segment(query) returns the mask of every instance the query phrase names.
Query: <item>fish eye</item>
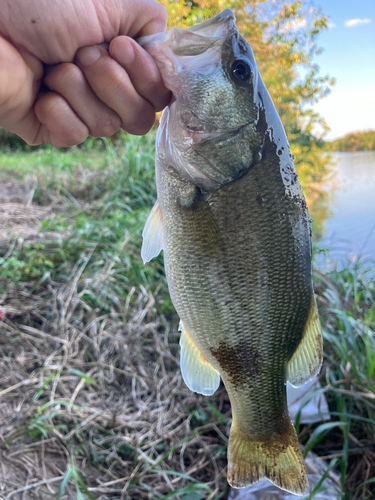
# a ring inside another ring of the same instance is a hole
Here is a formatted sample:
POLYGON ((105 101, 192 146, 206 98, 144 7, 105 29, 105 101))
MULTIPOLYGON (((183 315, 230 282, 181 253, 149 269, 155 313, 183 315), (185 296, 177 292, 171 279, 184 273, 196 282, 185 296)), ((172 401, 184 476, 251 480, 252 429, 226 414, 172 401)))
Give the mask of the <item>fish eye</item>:
POLYGON ((252 81, 252 72, 250 64, 246 61, 241 59, 236 59, 231 65, 231 73, 234 79, 239 83, 248 83, 251 79, 252 81))

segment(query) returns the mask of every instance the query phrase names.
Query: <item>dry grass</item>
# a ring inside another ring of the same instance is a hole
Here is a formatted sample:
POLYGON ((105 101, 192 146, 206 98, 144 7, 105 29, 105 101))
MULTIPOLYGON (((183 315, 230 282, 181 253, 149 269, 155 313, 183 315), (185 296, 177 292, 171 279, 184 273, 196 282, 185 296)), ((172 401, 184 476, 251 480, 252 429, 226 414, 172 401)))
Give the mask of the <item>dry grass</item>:
POLYGON ((16 182, 2 182, 0 188, 0 241, 7 239, 10 236, 20 236, 25 237, 39 233, 41 225, 41 220, 46 217, 51 210, 51 207, 38 207, 32 204, 32 200, 36 186, 33 182, 29 183, 25 182, 16 182))
MULTIPOLYGON (((162 497, 196 481, 202 481, 210 487, 213 499, 226 490, 225 470, 226 464, 225 452, 226 432, 225 418, 218 418, 213 411, 211 422, 199 426, 199 416, 207 413, 207 399, 193 394, 185 387, 178 369, 178 338, 164 318, 157 315, 154 296, 145 288, 129 290, 128 301, 107 314, 98 315, 80 297, 94 286, 98 287, 110 277, 110 269, 98 277, 95 283, 81 278, 84 263, 72 276, 68 284, 57 287, 50 282, 31 294, 14 289, 14 294, 7 298, 7 319, 1 327, 5 333, 0 339, 0 411, 1 417, 0 434, 3 445, 0 474, 0 494, 5 498, 39 498, 38 490, 56 494, 59 483, 51 480, 63 476, 72 460, 95 498, 122 498, 141 499, 162 497), (25 491, 11 496, 12 492, 23 487, 25 491)), ((230 415, 225 393, 222 389, 211 401, 218 411, 230 415)))
MULTIPOLYGON (((135 499, 162 498, 169 494, 179 499, 191 490, 196 492, 195 498, 219 498, 226 493, 226 449, 227 421, 231 410, 223 388, 209 401, 190 392, 181 379, 178 357, 177 319, 166 318, 157 312, 163 309, 148 285, 123 286, 121 300, 114 292, 104 308, 100 306, 102 290, 110 283, 117 284, 119 269, 115 267, 113 256, 98 264, 93 274, 86 269, 98 243, 78 243, 71 261, 62 260, 62 273, 33 276, 14 282, 9 274, 0 279, 0 306, 7 316, 0 324, 0 499, 25 500, 44 497, 56 498, 65 479, 69 479, 61 498, 79 498, 76 489, 102 499, 135 499), (77 483, 71 470, 78 472, 87 488, 77 483), (92 305, 89 297, 95 297, 92 305)), ((35 242, 44 244, 40 253, 47 257, 49 249, 57 250, 56 236, 67 238, 67 230, 62 235, 40 232, 42 221, 65 208, 79 210, 90 204, 95 209, 95 196, 106 185, 107 171, 90 172, 78 166, 73 176, 62 172, 56 178, 36 173, 29 182, 5 181, 0 189, 0 254, 4 262, 21 259, 34 252, 35 242), (29 244, 30 248, 20 255, 29 244)), ((128 256, 139 252, 128 239, 121 244, 121 251, 128 256)), ((38 255, 33 264, 43 268, 44 260, 38 265, 38 255)))

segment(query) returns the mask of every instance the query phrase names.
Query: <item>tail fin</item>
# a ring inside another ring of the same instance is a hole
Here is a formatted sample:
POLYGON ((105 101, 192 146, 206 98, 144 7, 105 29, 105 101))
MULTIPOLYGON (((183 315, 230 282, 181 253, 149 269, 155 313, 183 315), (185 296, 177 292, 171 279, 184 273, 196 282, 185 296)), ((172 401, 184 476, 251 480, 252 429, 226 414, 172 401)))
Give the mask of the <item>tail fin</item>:
POLYGON ((251 436, 247 436, 237 428, 235 421, 233 421, 230 436, 228 455, 228 483, 235 488, 242 488, 257 482, 265 477, 282 489, 297 495, 304 495, 308 487, 307 477, 303 458, 299 448, 296 434, 292 424, 282 436, 276 436, 273 440, 262 442, 251 440, 251 436))

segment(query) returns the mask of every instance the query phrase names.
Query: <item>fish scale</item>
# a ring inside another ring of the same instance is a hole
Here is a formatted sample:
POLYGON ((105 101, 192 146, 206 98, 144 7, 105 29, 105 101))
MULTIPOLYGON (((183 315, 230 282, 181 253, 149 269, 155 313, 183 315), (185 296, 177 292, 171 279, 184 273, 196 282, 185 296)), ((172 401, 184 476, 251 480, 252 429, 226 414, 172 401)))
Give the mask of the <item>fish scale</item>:
MULTIPOLYGON (((301 275, 295 267, 292 272, 288 272, 288 262, 292 253, 297 258, 300 253, 289 234, 282 234, 288 231, 288 224, 281 225, 273 210, 265 220, 261 218, 262 212, 257 209, 256 194, 250 191, 255 184, 252 179, 257 174, 252 170, 248 175, 231 185, 229 189, 212 196, 208 203, 203 201, 203 207, 196 205, 193 209, 180 208, 175 202, 176 196, 183 187, 174 185, 177 192, 158 186, 160 194, 159 201, 162 211, 172 214, 164 223, 166 239, 165 255, 166 269, 171 296, 181 320, 198 339, 203 354, 214 367, 217 363, 209 351, 213 343, 212 338, 224 338, 228 329, 231 333, 231 344, 236 345, 242 340, 258 346, 264 331, 268 330, 266 338, 267 345, 287 345, 289 353, 275 348, 272 357, 273 365, 283 367, 286 371, 286 365, 300 340, 310 305, 304 298, 298 305, 298 294, 294 294, 294 303, 290 301, 288 286, 294 273, 296 280, 300 275, 299 286, 303 294, 312 295, 310 270, 301 275), (267 274, 274 276, 267 287, 257 284, 258 265, 252 270, 252 261, 258 261, 258 255, 254 254, 243 239, 243 235, 253 233, 261 240, 269 240, 272 233, 273 243, 264 245, 264 254, 269 250, 267 257, 267 274), (215 224, 220 234, 222 228, 226 230, 227 245, 212 258, 213 251, 210 239, 204 241, 197 227, 206 232, 209 224, 215 224), (241 210, 245 213, 259 212, 252 218, 242 219, 251 228, 238 227, 237 211, 230 212, 230 217, 223 207, 234 205, 231 196, 242 199, 241 210), (221 317, 214 322, 211 316, 207 318, 207 310, 214 304, 220 305, 213 310, 221 317), (290 245, 280 249, 273 236, 277 229, 281 242, 290 241, 290 245), (257 300, 255 307, 251 295, 258 295, 258 291, 266 300, 257 300), (241 286, 241 279, 244 284, 254 283, 253 288, 241 286), (265 324, 265 311, 270 320, 270 325, 265 324), (297 318, 300 325, 299 331, 293 324, 297 318), (234 307, 227 307, 228 296, 234 307), (179 261, 183 262, 183 273, 180 272, 179 261), (204 273, 216 267, 216 273, 204 273), (269 289, 273 297, 269 306, 269 289), (273 331, 272 326, 275 322, 278 326, 273 331), (203 245, 208 251, 201 252, 203 245), (212 288, 206 287, 209 281, 212 288), (220 307, 221 302, 226 306, 220 307)), ((271 184, 267 197, 275 196, 273 203, 277 204, 279 199, 271 184)), ((281 410, 281 402, 273 398, 276 413, 281 410)), ((270 349, 266 348, 265 358, 270 357, 270 349)), ((261 164, 258 168, 260 174, 265 169, 261 164)), ((289 211, 288 206, 282 206, 285 212, 289 211)), ((303 260, 300 267, 306 272, 303 260)), ((251 409, 252 398, 247 409, 251 409)), ((286 385, 282 385, 284 394, 286 385)), ((286 396, 283 403, 286 407, 286 396)))
POLYGON ((286 397, 286 380, 297 386, 311 379, 321 367, 322 339, 311 279, 311 236, 310 219, 282 125, 258 72, 252 51, 235 27, 233 14, 228 10, 211 20, 186 30, 186 39, 181 29, 147 37, 140 43, 156 58, 165 83, 173 92, 175 98, 163 114, 157 136, 156 166, 157 202, 145 226, 142 256, 146 263, 163 249, 166 275, 172 301, 181 320, 181 369, 184 380, 191 389, 206 395, 214 394, 222 378, 231 403, 232 419, 228 452, 228 482, 238 489, 266 477, 281 488, 302 495, 307 489, 307 478, 295 431, 288 413, 286 397))

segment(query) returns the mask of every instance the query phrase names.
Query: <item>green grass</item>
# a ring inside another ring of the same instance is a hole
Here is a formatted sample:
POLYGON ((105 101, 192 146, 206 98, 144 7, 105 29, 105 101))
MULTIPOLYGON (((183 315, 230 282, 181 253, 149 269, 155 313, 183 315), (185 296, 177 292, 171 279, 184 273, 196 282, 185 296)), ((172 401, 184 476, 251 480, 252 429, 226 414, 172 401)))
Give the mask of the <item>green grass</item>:
MULTIPOLYGON (((38 449, 41 454, 43 440, 52 440, 54 452, 59 459, 61 480, 55 498, 65 498, 69 488, 76 498, 100 497, 96 479, 100 478, 106 498, 178 498, 182 500, 226 498, 226 439, 230 408, 224 389, 210 399, 191 394, 182 384, 178 366, 177 319, 168 294, 161 257, 144 267, 140 257, 141 233, 149 211, 156 198, 154 175, 154 134, 139 138, 127 136, 116 148, 106 141, 100 150, 39 151, 0 156, 0 179, 20 181, 24 177, 33 179, 36 185, 33 203, 53 208, 41 224, 42 238, 4 242, 0 249, 0 304, 8 317, 0 331, 0 348, 8 364, 0 374, 0 394, 8 387, 13 388, 1 398, 10 405, 18 400, 21 409, 18 423, 1 430, 9 454, 38 449), (178 456, 184 452, 184 469, 178 456)), ((329 423, 297 426, 300 441, 306 448, 327 459, 330 469, 339 475, 345 500, 374 498, 375 454, 374 438, 375 398, 375 291, 374 264, 359 261, 323 274, 316 270, 314 278, 325 341, 325 363, 320 377, 333 419, 329 423)))
POLYGON ((105 162, 106 158, 98 155, 97 151, 88 152, 78 148, 72 148, 68 150, 57 150, 51 147, 45 149, 28 152, 20 151, 12 151, 2 152, 0 149, 0 171, 2 179, 7 177, 13 180, 24 180, 25 176, 30 175, 42 175, 46 174, 49 178, 64 172, 74 173, 77 167, 83 167, 86 169, 94 169, 99 167, 105 162))
POLYGON ((102 152, 88 155, 77 149, 65 153, 61 152, 44 151, 32 153, 27 162, 27 153, 16 154, 1 165, 0 174, 12 172, 12 161, 21 166, 17 174, 34 172, 38 183, 34 197, 34 203, 44 205, 52 203, 56 208, 53 214, 42 222, 41 231, 47 233, 53 232, 64 233, 64 237, 56 241, 30 242, 16 248, 1 264, 0 277, 17 283, 25 279, 42 280, 48 276, 52 279, 67 279, 72 269, 90 253, 90 257, 85 265, 84 275, 95 276, 106 262, 111 261, 112 271, 116 276, 116 283, 113 287, 115 294, 123 295, 122 286, 136 286, 141 283, 148 285, 163 276, 161 259, 154 265, 143 267, 139 253, 142 229, 150 209, 156 198, 154 175, 154 137, 150 135, 139 139, 129 137, 124 148, 116 150, 108 143, 102 152), (92 166, 87 174, 86 167, 92 166), (33 170, 36 157, 38 162, 33 170))
POLYGON ((375 294, 375 262, 364 262, 359 259, 355 262, 348 262, 346 268, 342 269, 335 268, 325 274, 315 271, 314 275, 316 292, 318 292, 320 314, 323 326, 325 363, 320 377, 327 397, 332 418, 338 426, 327 429, 322 425, 320 431, 320 440, 314 447, 314 451, 322 456, 336 455, 336 466, 340 471, 344 498, 372 498, 375 491, 375 470, 374 466, 375 450, 375 294))

